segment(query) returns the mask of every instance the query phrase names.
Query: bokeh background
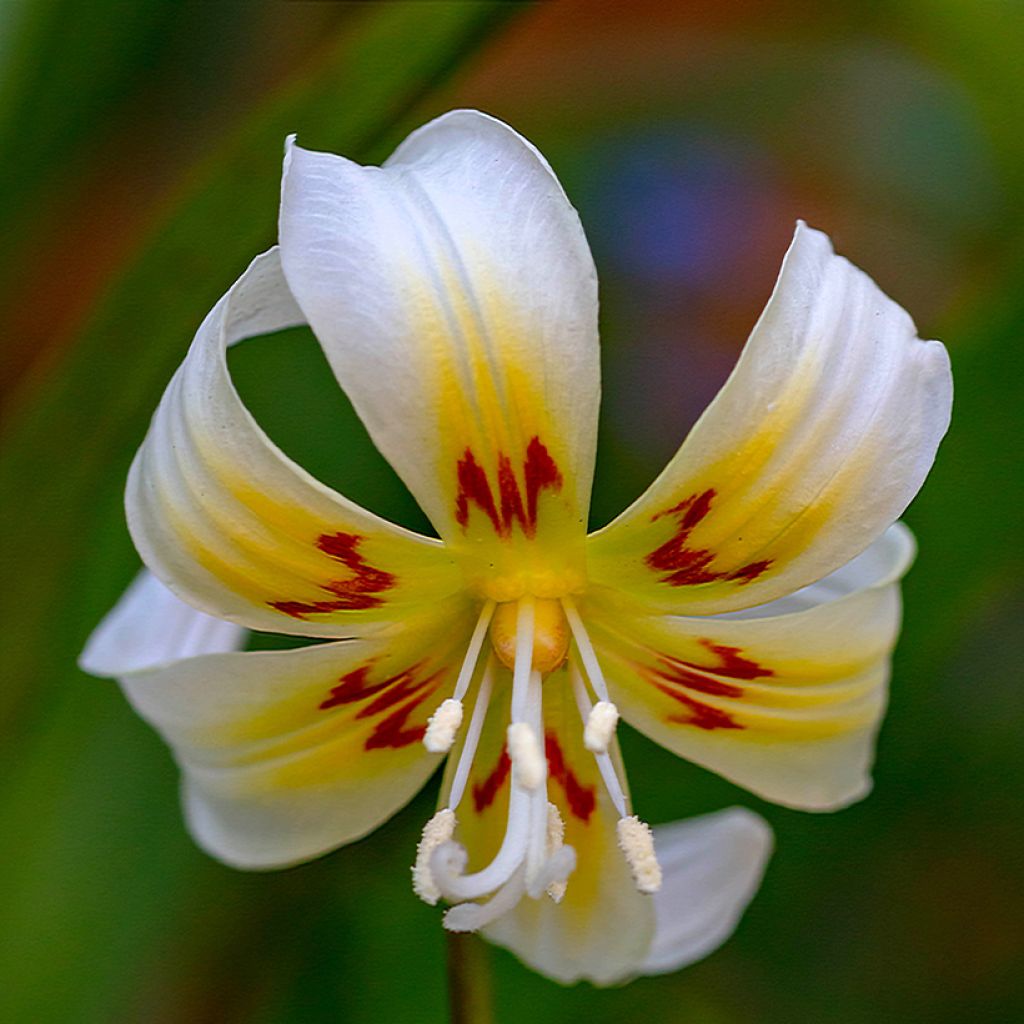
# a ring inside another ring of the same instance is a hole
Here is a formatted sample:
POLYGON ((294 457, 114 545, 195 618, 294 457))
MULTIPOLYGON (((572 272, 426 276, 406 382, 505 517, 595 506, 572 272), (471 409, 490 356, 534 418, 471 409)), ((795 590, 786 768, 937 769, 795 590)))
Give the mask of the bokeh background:
MULTIPOLYGON (((906 620, 871 798, 837 815, 811 816, 772 807, 630 734, 624 738, 635 798, 643 816, 659 822, 742 802, 773 822, 778 848, 762 890, 730 944, 689 971, 612 990, 556 987, 492 950, 499 1019, 776 1024, 1022 1020, 1024 679, 1021 670, 1024 334, 1024 7, 1015 0, 855 0, 833 5, 761 0, 505 3, 181 2, 166 0, 4 0, 0 5, 0 384, 4 390, 0 800, 0 1021, 267 1024, 446 1020, 443 937, 437 914, 411 896, 407 865, 437 784, 369 839, 303 867, 266 876, 235 873, 204 857, 183 833, 169 754, 110 684, 82 676, 73 662, 85 638, 137 568, 119 508, 123 477, 158 397, 204 313, 257 252, 273 244, 282 138, 296 130, 304 144, 376 162, 412 127, 452 106, 477 106, 510 121, 547 153, 583 216, 602 280, 605 393, 593 523, 604 523, 651 480, 724 378, 767 296, 796 217, 822 228, 914 315, 922 334, 949 344, 958 388, 953 427, 925 490, 907 515, 922 548, 906 586, 906 620)), ((372 508, 415 526, 418 513, 371 447, 308 334, 243 345, 231 362, 242 392, 273 438, 311 470, 372 508)))

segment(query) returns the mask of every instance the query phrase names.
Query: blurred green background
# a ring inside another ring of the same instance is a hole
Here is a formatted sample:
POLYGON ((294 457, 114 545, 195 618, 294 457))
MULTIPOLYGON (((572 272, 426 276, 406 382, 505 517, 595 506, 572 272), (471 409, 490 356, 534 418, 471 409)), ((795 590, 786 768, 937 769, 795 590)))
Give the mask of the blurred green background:
MULTIPOLYGON (((958 391, 953 426, 928 484, 908 515, 922 553, 906 584, 906 620, 871 798, 839 815, 812 816, 774 808, 628 734, 624 740, 635 799, 643 816, 659 822, 742 802, 773 822, 778 847, 763 888, 730 944, 689 971, 612 990, 558 988, 493 950, 499 1022, 655 1020, 693 1024, 1015 1021, 1023 1018, 1024 907, 1021 636, 1024 263, 1024 6, 1014 0, 859 0, 838 5, 727 0, 711 3, 395 3, 6 0, 0 6, 0 381, 6 406, 1 457, 3 572, 0 804, 0 1021, 254 1024, 445 1021, 444 940, 437 914, 412 897, 407 867, 437 784, 369 839, 299 869, 267 875, 236 874, 198 853, 182 830, 171 758, 111 684, 83 677, 73 665, 84 639, 137 568, 119 508, 124 475, 158 397, 202 316, 254 255, 274 242, 282 138, 295 130, 306 145, 378 162, 411 127, 452 106, 477 106, 510 121, 548 155, 584 217, 602 280, 605 393, 593 522, 606 522, 650 481, 724 378, 768 294, 796 216, 820 228, 913 314, 922 333, 950 346, 958 391)), ((241 391, 276 441, 314 472, 376 510, 416 526, 418 513, 371 447, 306 331, 244 345, 232 358, 241 391)))

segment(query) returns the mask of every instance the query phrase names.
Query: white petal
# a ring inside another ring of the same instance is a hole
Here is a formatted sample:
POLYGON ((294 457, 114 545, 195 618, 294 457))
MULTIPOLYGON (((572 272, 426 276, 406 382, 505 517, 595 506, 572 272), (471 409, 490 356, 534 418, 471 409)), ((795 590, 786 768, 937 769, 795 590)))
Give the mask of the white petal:
POLYGON ((427 718, 453 686, 471 626, 464 608, 449 606, 400 628, 381 631, 368 638, 320 644, 296 650, 202 655, 151 670, 125 674, 119 682, 135 709, 164 736, 182 769, 186 820, 196 841, 212 855, 233 866, 254 869, 278 867, 306 860, 364 835, 407 803, 439 763, 421 744, 427 718))
POLYGON ((747 906, 759 888, 772 847, 772 831, 761 817, 743 808, 735 807, 717 813, 654 828, 655 846, 664 876, 662 888, 654 897, 656 928, 654 939, 640 972, 649 975, 674 971, 707 956, 730 938, 747 906))
POLYGON ((142 570, 113 608, 92 633, 79 660, 82 670, 96 676, 115 677, 196 656, 239 650, 243 645, 247 631, 236 624, 210 616, 184 603, 148 571, 142 570))
POLYGON ((589 540, 589 564, 592 580, 627 590, 650 606, 683 614, 712 614, 760 604, 815 582, 859 554, 902 513, 925 479, 949 422, 952 386, 947 353, 940 343, 919 340, 910 317, 862 272, 834 253, 826 235, 799 225, 774 292, 732 375, 660 477, 632 507, 589 540))
POLYGON ((446 542, 469 550, 488 540, 493 548, 536 533, 582 539, 591 484, 599 394, 596 275, 579 220, 549 166, 533 147, 500 121, 472 111, 455 111, 412 133, 382 168, 362 167, 340 157, 291 147, 286 158, 280 227, 283 266, 290 286, 373 439, 410 488, 446 542), (541 489, 537 511, 529 497, 531 486, 557 478, 557 485, 541 489), (531 447, 544 453, 543 474, 530 464, 531 447))
POLYGON ((348 636, 428 607, 462 587, 461 574, 439 544, 390 524, 325 487, 280 452, 257 425, 240 400, 228 372, 224 349, 241 338, 295 324, 302 318, 284 282, 276 249, 258 257, 203 322, 186 358, 168 387, 129 475, 125 506, 133 539, 146 565, 189 604, 252 628, 309 635, 348 636))
POLYGON ((609 691, 626 721, 668 749, 774 802, 807 810, 832 810, 861 798, 870 790, 876 733, 886 706, 889 663, 900 622, 899 578, 913 554, 913 540, 904 526, 896 525, 851 564, 797 594, 745 612, 699 617, 651 615, 640 602, 590 600, 586 606, 587 623, 608 678, 609 691))

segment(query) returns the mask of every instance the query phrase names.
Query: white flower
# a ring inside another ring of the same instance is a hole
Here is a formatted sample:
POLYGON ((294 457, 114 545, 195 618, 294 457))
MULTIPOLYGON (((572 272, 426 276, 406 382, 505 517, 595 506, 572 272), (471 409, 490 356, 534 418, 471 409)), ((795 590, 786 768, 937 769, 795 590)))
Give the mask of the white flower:
POLYGON ((655 484, 608 527, 586 536, 599 396, 596 276, 579 220, 543 157, 503 123, 460 110, 415 131, 381 169, 288 145, 283 186, 280 247, 259 257, 208 316, 166 393, 130 474, 126 501, 132 537, 149 569, 95 633, 82 659, 87 670, 118 677, 133 704, 169 741, 183 769, 186 819, 199 844, 227 863, 258 869, 303 861, 366 834, 408 801, 451 748, 438 814, 427 825, 414 868, 414 888, 426 901, 448 900, 447 927, 482 931, 548 976, 604 982, 677 967, 706 954, 728 936, 758 884, 771 844, 766 824, 740 808, 652 831, 633 815, 614 730, 619 716, 663 745, 774 802, 809 809, 834 809, 864 796, 899 620, 898 580, 914 554, 909 531, 894 522, 922 484, 949 419, 951 382, 944 348, 918 339, 910 317, 816 232, 799 224, 774 293, 730 379, 655 484), (439 541, 395 527, 318 483, 271 444, 242 405, 227 372, 225 348, 241 339, 308 321, 370 434, 430 517, 439 541), (287 652, 239 653, 244 628, 325 637, 332 642, 287 652))

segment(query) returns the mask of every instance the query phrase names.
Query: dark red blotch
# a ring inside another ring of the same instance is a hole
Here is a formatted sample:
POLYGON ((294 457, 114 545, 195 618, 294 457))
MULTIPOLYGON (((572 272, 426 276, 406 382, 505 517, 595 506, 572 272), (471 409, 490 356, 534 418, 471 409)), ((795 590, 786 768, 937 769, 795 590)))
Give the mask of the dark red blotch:
POLYGON ((355 718, 359 720, 379 714, 401 704, 394 712, 378 722, 364 744, 365 749, 400 748, 422 740, 425 733, 425 725, 406 727, 410 714, 437 688, 443 669, 419 678, 423 669, 422 662, 377 682, 370 682, 373 661, 355 669, 340 678, 339 683, 319 705, 320 711, 374 698, 357 712, 355 718))
POLYGON ((523 479, 526 493, 525 500, 511 459, 505 453, 499 453, 497 459, 497 501, 486 471, 480 465, 471 449, 467 448, 455 467, 458 487, 455 508, 456 521, 465 529, 468 525, 471 508, 473 504, 485 514, 500 537, 509 537, 516 522, 528 538, 536 534, 539 496, 544 489, 559 491, 563 484, 562 474, 544 444, 535 435, 528 444, 523 464, 523 479))
POLYGON ((338 532, 319 536, 314 544, 320 551, 349 569, 352 575, 346 579, 330 581, 319 586, 333 597, 329 600, 308 602, 285 600, 267 602, 272 608, 300 620, 310 614, 321 614, 344 610, 362 610, 378 607, 384 602, 379 595, 395 586, 397 580, 393 574, 370 565, 357 549, 364 538, 354 533, 338 532))
POLYGON ((716 571, 710 567, 715 559, 714 553, 706 549, 688 547, 689 537, 695 527, 709 514, 717 492, 712 488, 692 495, 676 505, 654 515, 652 521, 668 516, 678 516, 676 532, 670 539, 646 556, 645 562, 653 570, 664 574, 660 580, 673 586, 689 586, 724 581, 733 581, 745 584, 757 578, 771 566, 773 560, 767 559, 748 563, 734 570, 716 571))

